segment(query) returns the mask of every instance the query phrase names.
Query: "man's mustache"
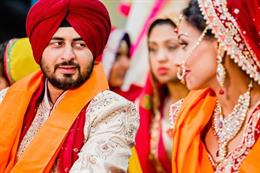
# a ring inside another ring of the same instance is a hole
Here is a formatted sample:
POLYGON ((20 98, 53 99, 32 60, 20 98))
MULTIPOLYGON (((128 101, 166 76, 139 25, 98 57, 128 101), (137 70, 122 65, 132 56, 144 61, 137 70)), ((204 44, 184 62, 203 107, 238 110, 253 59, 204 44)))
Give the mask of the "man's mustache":
POLYGON ((55 70, 61 66, 72 66, 78 69, 80 68, 79 64, 76 63, 72 61, 64 61, 64 62, 57 64, 54 66, 54 70, 55 70))

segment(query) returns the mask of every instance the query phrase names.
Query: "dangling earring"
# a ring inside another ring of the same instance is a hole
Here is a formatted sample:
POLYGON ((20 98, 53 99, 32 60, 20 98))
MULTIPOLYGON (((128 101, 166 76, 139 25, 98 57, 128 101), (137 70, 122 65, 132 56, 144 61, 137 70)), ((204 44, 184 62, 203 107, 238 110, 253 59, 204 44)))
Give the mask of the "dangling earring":
POLYGON ((177 77, 181 82, 183 80, 185 75, 186 69, 185 61, 182 61, 181 66, 178 67, 177 73, 177 77))
POLYGON ((224 50, 223 52, 222 50, 219 45, 218 49, 217 58, 217 71, 216 76, 219 83, 221 87, 220 91, 219 89, 219 94, 222 95, 224 94, 224 84, 226 75, 226 71, 222 63, 223 58, 224 54, 224 50))

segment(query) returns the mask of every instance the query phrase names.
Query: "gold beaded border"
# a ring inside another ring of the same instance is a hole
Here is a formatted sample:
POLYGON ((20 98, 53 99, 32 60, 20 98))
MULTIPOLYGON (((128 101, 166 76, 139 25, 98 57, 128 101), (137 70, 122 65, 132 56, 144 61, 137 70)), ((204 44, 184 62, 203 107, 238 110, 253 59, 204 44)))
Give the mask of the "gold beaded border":
POLYGON ((226 6, 226 0, 198 0, 199 6, 202 13, 209 26, 212 30, 219 43, 227 52, 234 61, 240 67, 255 81, 260 85, 260 74, 259 76, 260 69, 260 65, 257 60, 256 56, 248 44, 247 45, 241 35, 243 34, 239 29, 237 24, 235 20, 229 12, 226 6))

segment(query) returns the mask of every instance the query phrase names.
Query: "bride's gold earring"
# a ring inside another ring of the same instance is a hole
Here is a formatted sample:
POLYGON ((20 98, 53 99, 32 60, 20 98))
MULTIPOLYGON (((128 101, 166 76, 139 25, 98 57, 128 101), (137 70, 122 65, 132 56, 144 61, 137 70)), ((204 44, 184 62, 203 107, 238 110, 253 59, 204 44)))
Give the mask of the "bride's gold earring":
POLYGON ((182 61, 181 65, 178 67, 177 72, 177 77, 181 82, 184 78, 186 70, 186 66, 185 61, 182 61))
POLYGON ((219 94, 222 95, 224 94, 224 84, 226 75, 226 71, 222 61, 223 61, 224 51, 224 49, 223 51, 219 45, 218 49, 217 58, 217 70, 216 74, 217 80, 221 88, 219 91, 219 94))

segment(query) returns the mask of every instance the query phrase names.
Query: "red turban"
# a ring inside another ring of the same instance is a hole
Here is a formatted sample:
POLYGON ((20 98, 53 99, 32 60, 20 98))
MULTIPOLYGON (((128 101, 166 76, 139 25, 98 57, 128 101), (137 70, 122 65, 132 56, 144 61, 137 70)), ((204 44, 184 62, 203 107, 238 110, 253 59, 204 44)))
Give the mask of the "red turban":
POLYGON ((43 51, 49 43, 52 37, 57 30, 64 19, 66 19, 70 24, 82 38, 86 43, 95 58, 102 53, 108 39, 110 32, 111 28, 111 24, 108 12, 104 5, 98 0, 39 0, 30 10, 27 17, 26 26, 26 31, 30 41, 32 48, 34 57, 37 63, 40 63, 43 51))

